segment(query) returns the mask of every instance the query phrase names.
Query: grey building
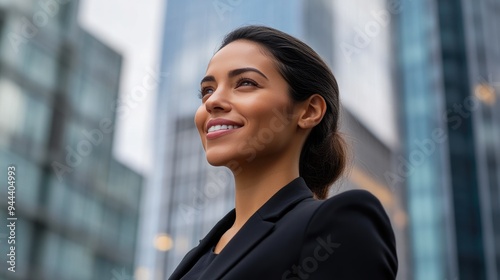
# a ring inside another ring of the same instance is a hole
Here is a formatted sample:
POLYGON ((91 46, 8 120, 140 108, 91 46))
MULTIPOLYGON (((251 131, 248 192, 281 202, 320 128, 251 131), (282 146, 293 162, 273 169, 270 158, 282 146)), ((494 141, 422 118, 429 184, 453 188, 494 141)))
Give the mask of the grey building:
POLYGON ((500 275, 500 148, 500 104, 499 100, 500 60, 500 1, 443 1, 439 0, 409 1, 404 0, 399 18, 398 39, 398 52, 401 96, 400 103, 402 122, 404 156, 398 164, 398 180, 404 181, 407 186, 409 224, 413 265, 412 279, 498 279, 500 275))
MULTIPOLYGON (((163 56, 161 62, 161 71, 170 75, 160 83, 157 100, 155 132, 155 167, 144 195, 144 204, 139 245, 136 264, 145 277, 140 279, 166 279, 190 248, 194 247, 198 242, 221 217, 234 207, 232 175, 227 169, 208 166, 193 119, 194 114, 201 102, 198 98, 199 82, 205 72, 207 64, 225 34, 235 28, 245 24, 262 24, 274 27, 289 33, 311 44, 333 68, 337 67, 334 57, 335 28, 332 16, 334 9, 331 1, 304 1, 300 0, 284 1, 173 1, 167 2, 163 38, 163 56)), ((404 190, 399 184, 391 190, 383 173, 392 171, 396 148, 381 141, 355 116, 345 109, 343 131, 351 135, 348 139, 355 154, 350 171, 332 190, 332 195, 351 188, 367 188, 380 198, 392 220, 402 252, 400 258, 403 268, 405 261, 404 240, 406 225, 404 202, 400 193, 404 190)))
POLYGON ((1 264, 0 279, 70 279, 75 280, 112 279, 124 274, 132 275, 142 176, 115 160, 112 155, 114 128, 117 110, 115 104, 118 92, 122 60, 121 55, 79 27, 77 21, 78 1, 0 1, 0 180, 7 183, 7 168, 14 165, 16 172, 15 212, 11 217, 16 217, 15 244, 6 244, 13 231, 7 231, 7 211, 9 205, 7 186, 2 183, 0 206, 0 258, 1 264), (15 245, 15 272, 9 271, 8 255, 11 245, 15 245))
POLYGON ((408 218, 406 200, 406 190, 405 185, 399 182, 394 182, 389 178, 398 169, 398 151, 386 144, 374 135, 372 131, 351 113, 345 109, 342 111, 341 126, 341 131, 349 147, 350 163, 346 172, 345 179, 334 185, 331 190, 331 196, 349 189, 366 189, 375 195, 381 202, 390 218, 395 233, 399 266, 398 269, 397 279, 411 279, 411 269, 410 254, 408 240, 408 218))

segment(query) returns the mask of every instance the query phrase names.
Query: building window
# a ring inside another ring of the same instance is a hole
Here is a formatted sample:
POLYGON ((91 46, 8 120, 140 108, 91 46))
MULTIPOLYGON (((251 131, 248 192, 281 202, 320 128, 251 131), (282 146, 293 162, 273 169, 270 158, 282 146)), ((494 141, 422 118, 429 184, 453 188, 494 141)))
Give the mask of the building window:
POLYGON ((54 88, 56 84, 57 70, 57 66, 58 62, 56 58, 53 54, 48 53, 35 43, 30 43, 25 47, 27 47, 23 65, 22 72, 25 73, 32 79, 43 86, 50 88, 54 88))
POLYGON ((4 34, 3 30, 4 31, 5 20, 6 16, 5 11, 0 9, 0 47, 2 42, 4 38, 3 34, 4 34))

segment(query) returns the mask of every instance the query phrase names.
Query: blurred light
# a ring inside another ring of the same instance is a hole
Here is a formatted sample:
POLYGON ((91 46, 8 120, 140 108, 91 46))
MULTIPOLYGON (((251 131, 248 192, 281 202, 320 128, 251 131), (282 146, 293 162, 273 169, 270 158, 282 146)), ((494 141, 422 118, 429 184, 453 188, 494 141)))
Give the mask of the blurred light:
POLYGON ((495 89, 491 86, 487 84, 484 83, 476 85, 475 90, 475 95, 479 100, 488 105, 492 105, 494 104, 496 100, 495 89))
POLYGON ((147 268, 143 267, 138 267, 135 271, 135 278, 133 279, 142 280, 149 280, 149 270, 147 268))
POLYGON ((173 245, 173 242, 171 237, 167 234, 160 234, 156 236, 155 242, 155 246, 157 250, 163 251, 167 251, 171 249, 173 245))

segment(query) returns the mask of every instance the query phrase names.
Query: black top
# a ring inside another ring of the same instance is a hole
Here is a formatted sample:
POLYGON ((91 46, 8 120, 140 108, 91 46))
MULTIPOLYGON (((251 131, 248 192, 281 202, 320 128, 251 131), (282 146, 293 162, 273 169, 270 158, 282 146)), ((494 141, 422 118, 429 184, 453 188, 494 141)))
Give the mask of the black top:
MULTIPOLYGON (((398 266, 395 239, 390 221, 380 201, 369 192, 362 190, 349 190, 322 201, 315 200, 312 193, 300 176, 281 189, 258 210, 249 219, 211 263, 202 271, 198 279, 209 280, 239 280, 296 279, 319 280, 331 279, 340 280, 395 280, 398 266)), ((234 208, 201 240, 199 244, 186 255, 168 280, 178 280, 191 271, 219 240, 224 233, 234 224, 236 214, 234 208)))
POLYGON ((200 257, 200 258, 192 268, 181 279, 182 280, 198 280, 202 274, 215 258, 217 254, 213 252, 213 247, 211 250, 207 250, 207 252, 200 257))

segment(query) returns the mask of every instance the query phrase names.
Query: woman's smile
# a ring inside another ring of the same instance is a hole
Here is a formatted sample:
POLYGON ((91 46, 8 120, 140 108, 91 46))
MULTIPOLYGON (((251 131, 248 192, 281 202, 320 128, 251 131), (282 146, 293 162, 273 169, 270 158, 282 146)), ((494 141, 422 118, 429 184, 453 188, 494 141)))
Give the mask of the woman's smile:
POLYGON ((221 118, 216 118, 218 119, 213 119, 209 120, 206 126, 207 127, 206 132, 206 136, 207 140, 212 140, 220 137, 229 133, 231 133, 242 127, 243 125, 233 121, 221 118))

